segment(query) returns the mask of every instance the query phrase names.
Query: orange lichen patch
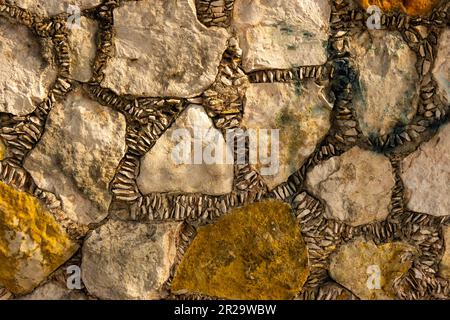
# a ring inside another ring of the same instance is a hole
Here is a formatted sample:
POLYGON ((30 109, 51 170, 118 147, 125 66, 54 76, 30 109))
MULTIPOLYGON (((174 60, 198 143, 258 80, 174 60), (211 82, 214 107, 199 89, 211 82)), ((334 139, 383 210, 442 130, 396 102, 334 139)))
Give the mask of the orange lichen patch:
POLYGON ((370 5, 374 5, 378 6, 381 10, 385 12, 389 12, 395 10, 400 10, 411 16, 415 16, 424 15, 428 14, 439 2, 439 0, 359 0, 361 5, 365 8, 369 7, 370 5))
POLYGON ((234 209, 214 224, 199 228, 198 234, 187 251, 177 270, 172 283, 172 292, 181 293, 185 292, 198 293, 229 299, 289 299, 299 292, 309 274, 308 257, 306 245, 301 235, 300 228, 288 205, 279 201, 267 201, 259 203, 255 203, 242 208, 234 209))
POLYGON ((52 272, 73 255, 77 247, 69 238, 50 213, 46 211, 39 201, 34 197, 24 192, 18 191, 0 181, 0 284, 4 286, 10 291, 17 294, 27 293, 33 289, 52 272))

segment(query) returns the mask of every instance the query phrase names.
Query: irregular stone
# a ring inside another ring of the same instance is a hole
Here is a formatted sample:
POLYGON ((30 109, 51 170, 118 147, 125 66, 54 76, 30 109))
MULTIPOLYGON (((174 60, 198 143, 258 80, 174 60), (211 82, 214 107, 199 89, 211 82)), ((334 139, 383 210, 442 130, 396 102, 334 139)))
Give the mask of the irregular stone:
POLYGON ((350 51, 353 63, 359 72, 359 81, 354 86, 354 101, 356 113, 361 130, 368 137, 382 136, 390 133, 396 126, 408 124, 416 112, 418 101, 418 75, 415 67, 416 61, 416 55, 407 45, 398 32, 377 30, 375 31, 364 31, 353 36, 350 42, 350 51))
POLYGON ((67 288, 67 287, 56 281, 50 281, 37 288, 31 293, 25 296, 19 298, 18 300, 88 300, 87 296, 81 291, 77 290, 71 290, 67 288))
POLYGON ((231 150, 227 145, 221 132, 216 129, 201 105, 190 105, 179 117, 171 127, 160 137, 152 148, 141 160, 140 173, 137 179, 138 187, 144 194, 154 192, 171 192, 202 193, 216 195, 230 193, 232 189, 234 171, 231 150), (207 151, 211 146, 215 151, 222 150, 223 157, 217 157, 218 161, 213 163, 205 157, 207 151), (177 151, 179 147, 184 145, 183 141, 187 142, 187 158, 184 158, 182 150, 177 151), (189 137, 181 141, 176 137, 180 133, 187 133, 189 137), (203 159, 196 161, 196 155, 200 155, 203 159), (196 145, 202 146, 198 153, 196 145), (230 161, 226 162, 228 157, 230 161))
POLYGON ((450 51, 450 29, 444 29, 439 39, 438 50, 433 71, 433 75, 437 82, 437 92, 442 98, 444 104, 449 105, 450 103, 450 66, 448 62, 448 54, 450 51))
POLYGON ((101 4, 102 0, 60 0, 56 1, 42 0, 12 0, 12 4, 13 3, 22 8, 27 9, 37 14, 51 16, 66 12, 71 13, 68 9, 68 5, 77 6, 80 8, 80 11, 94 7, 101 4))
POLYGON ((414 16, 421 15, 425 15, 430 12, 439 2, 439 0, 411 0, 407 1, 403 0, 359 0, 359 2, 365 9, 371 5, 375 5, 379 7, 383 11, 387 12, 391 12, 395 10, 400 10, 409 15, 414 16))
POLYGON ((430 214, 436 216, 441 216, 450 215, 450 200, 449 196, 450 192, 450 156, 449 152, 450 148, 450 124, 446 124, 440 128, 436 135, 427 142, 422 144, 417 150, 409 155, 403 160, 401 176, 405 189, 405 198, 407 208, 413 211, 430 214))
POLYGON ((10 23, 7 19, 0 16, 0 112, 7 112, 16 115, 24 115, 32 112, 35 108, 37 103, 41 102, 47 95, 47 91, 50 87, 56 76, 56 70, 51 66, 42 58, 39 44, 34 38, 33 34, 24 26, 10 23))
POLYGON ((21 294, 30 292, 51 273, 72 256, 77 249, 77 245, 69 239, 66 233, 56 221, 52 214, 46 210, 36 198, 24 192, 18 191, 0 181, 0 285, 4 286, 14 294, 21 294))
POLYGON ((102 221, 107 215, 110 202, 112 197, 108 190, 110 182, 115 175, 115 171, 125 153, 125 141, 126 125, 124 116, 89 99, 81 90, 77 89, 69 94, 62 104, 56 104, 50 113, 46 125, 45 133, 39 142, 26 159, 24 165, 40 188, 51 192, 61 199, 63 209, 69 218, 82 224, 87 224, 102 221))
POLYGON ((450 226, 447 226, 443 227, 443 234, 445 245, 445 251, 441 260, 440 265, 439 272, 440 276, 446 278, 450 280, 450 226))
POLYGON ((391 197, 391 191, 395 184, 392 168, 389 159, 381 154, 354 147, 338 157, 334 157, 317 165, 307 174, 306 183, 307 188, 316 196, 324 200, 326 207, 325 215, 330 218, 339 220, 351 225, 356 226, 382 220, 388 216, 391 197))
POLYGON ((176 253, 176 241, 181 223, 174 223, 146 224, 130 222, 109 221, 93 232, 84 243, 82 251, 82 279, 88 291, 92 294, 102 299, 159 299, 163 297, 162 286, 169 276, 171 267, 174 261, 176 253))
POLYGON ((299 226, 291 212, 290 207, 285 203, 278 201, 264 201, 233 210, 219 219, 216 223, 200 227, 196 236, 184 256, 176 271, 172 284, 171 291, 177 294, 190 292, 199 293, 226 299, 262 299, 266 300, 279 299, 292 299, 301 289, 309 274, 308 256, 307 249, 302 237, 299 226))
POLYGON ((337 282, 351 291, 361 299, 385 300, 395 298, 395 292, 393 286, 394 281, 404 275, 410 269, 412 262, 412 257, 416 252, 413 246, 399 242, 388 243, 378 246, 371 241, 366 241, 362 238, 358 238, 350 243, 343 244, 336 253, 332 256, 329 271, 330 276, 337 282))
POLYGON ((137 2, 126 2, 114 11, 114 26, 116 33, 115 42, 115 55, 106 67, 103 85, 110 88, 119 93, 149 96, 166 96, 191 97, 199 95, 214 82, 222 55, 225 50, 228 34, 225 29, 215 28, 207 28, 197 20, 195 6, 192 0, 167 1, 163 0, 144 0, 137 2))
MULTIPOLYGON (((279 129, 279 150, 278 157, 274 154, 272 165, 263 165, 260 160, 256 166, 264 176, 265 181, 271 190, 281 183, 287 180, 290 175, 299 169, 307 158, 314 150, 316 146, 326 135, 330 127, 330 117, 332 106, 323 95, 322 88, 311 81, 301 86, 297 84, 282 84, 278 83, 264 84, 253 84, 248 88, 244 105, 245 112, 241 124, 248 129, 253 129, 259 131, 263 129, 269 129, 273 137, 273 129, 279 129), (261 171, 264 167, 268 174, 261 171)), ((259 136, 260 142, 264 140, 264 136, 268 139, 270 134, 259 136)), ((269 143, 266 139, 267 148, 269 148, 269 143)))
POLYGON ((254 70, 266 68, 274 68, 285 69, 297 66, 324 64, 327 60, 327 47, 329 24, 331 9, 328 0, 235 0, 234 7, 232 25, 240 40, 240 44, 243 51, 243 68, 248 72, 254 70))
POLYGON ((68 39, 72 54, 72 77, 77 80, 86 82, 89 81, 92 75, 92 67, 96 54, 96 34, 98 27, 97 22, 91 20, 82 16, 80 19, 80 28, 71 28, 68 39))

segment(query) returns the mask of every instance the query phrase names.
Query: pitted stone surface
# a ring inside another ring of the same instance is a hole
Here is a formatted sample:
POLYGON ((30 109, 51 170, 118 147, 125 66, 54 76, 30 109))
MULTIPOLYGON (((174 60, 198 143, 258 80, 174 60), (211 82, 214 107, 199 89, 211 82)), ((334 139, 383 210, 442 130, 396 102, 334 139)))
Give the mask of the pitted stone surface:
POLYGON ((90 293, 102 299, 159 299, 163 297, 162 286, 169 276, 170 270, 175 258, 176 248, 175 242, 181 224, 172 222, 156 224, 143 224, 131 222, 111 221, 97 229, 87 238, 82 249, 83 255, 81 268, 83 282, 90 293))
POLYGON ((125 152, 125 134, 126 126, 124 116, 87 98, 88 97, 79 89, 69 94, 63 103, 56 104, 50 113, 45 132, 37 146, 26 159, 24 166, 30 173, 38 186, 55 194, 61 200, 64 211, 72 220, 85 224, 102 221, 108 213, 108 208, 112 197, 109 191, 109 185, 125 152))
POLYGON ((161 136, 153 147, 141 160, 140 173, 137 179, 138 188, 145 194, 152 192, 177 192, 194 193, 199 192, 214 195, 225 194, 232 191, 233 175, 234 171, 233 162, 233 156, 230 151, 221 132, 215 128, 202 106, 196 105, 191 105, 184 111, 170 128, 161 136), (216 151, 224 156, 218 157, 216 162, 213 158, 209 160, 205 155, 216 155, 216 151), (187 152, 182 151, 187 142, 187 152), (181 139, 177 138, 179 134, 183 135, 181 139), (188 134, 186 140, 184 134, 188 134), (197 145, 202 148, 197 149, 197 145))
POLYGON ((354 35, 350 42, 350 51, 353 62, 359 71, 359 80, 354 89, 354 99, 356 115, 361 129, 366 137, 375 137, 389 134, 396 126, 408 124, 416 112, 418 100, 418 75, 415 67, 416 59, 415 53, 411 50, 398 32, 376 30, 374 31, 365 31, 354 35))
POLYGON ((242 125, 248 129, 259 130, 259 143, 263 143, 268 150, 271 145, 268 139, 274 137, 275 129, 279 129, 279 154, 270 155, 271 162, 266 165, 259 161, 256 166, 263 175, 265 181, 271 190, 281 183, 287 180, 290 175, 300 168, 309 155, 314 151, 316 145, 324 138, 330 127, 330 118, 332 106, 324 96, 323 88, 311 82, 304 84, 251 84, 247 90, 244 106, 244 114, 242 125), (269 130, 265 135, 263 129, 269 130), (263 173, 262 169, 268 172, 263 173))
POLYGON ((282 69, 306 65, 319 65, 325 63, 327 59, 327 47, 329 23, 331 11, 330 3, 326 0, 235 0, 232 25, 238 35, 243 53, 243 67, 247 72, 264 68, 278 68, 282 69))
POLYGON ((434 68, 433 71, 433 75, 437 82, 438 92, 442 99, 444 104, 450 105, 450 65, 448 61, 448 58, 450 50, 450 29, 445 29, 440 36, 439 45, 434 68))
POLYGON ((50 87, 56 76, 56 70, 42 58, 39 44, 35 39, 32 33, 24 26, 10 23, 4 18, 0 16, 0 112, 7 112, 16 115, 24 115, 33 111, 38 103, 42 101, 47 95, 47 91, 50 87))
POLYGON ((96 33, 98 30, 98 23, 85 17, 80 17, 80 27, 70 29, 69 40, 69 44, 72 54, 72 77, 79 81, 88 82, 92 75, 92 67, 96 53, 96 33))
POLYGON ((0 181, 0 287, 4 286, 10 291, 16 294, 23 294, 31 291, 51 273, 69 258, 76 251, 77 246, 67 235, 65 231, 56 221, 53 215, 34 197, 24 192, 16 190, 0 181))
POLYGON ((356 226, 385 219, 389 213, 389 206, 391 199, 391 191, 395 183, 391 165, 388 158, 382 155, 355 147, 338 157, 334 157, 314 167, 307 175, 306 186, 313 194, 325 201, 326 207, 326 215, 330 218, 341 220, 351 225, 356 226))
POLYGON ((292 213, 289 205, 280 201, 264 201, 233 210, 213 224, 201 227, 178 267, 172 283, 172 292, 177 293, 200 293, 221 298, 232 299, 266 300, 275 299, 292 299, 294 295, 300 291, 309 273, 309 265, 307 248, 301 234, 299 226, 292 213))
POLYGON ((214 82, 222 55, 225 50, 228 34, 225 29, 217 28, 207 28, 198 21, 195 12, 195 6, 192 0, 145 0, 138 2, 127 2, 114 11, 114 27, 117 35, 114 42, 115 46, 115 55, 110 61, 105 71, 104 85, 122 94, 132 94, 146 96, 165 96, 192 97, 200 94, 214 82))
POLYGON ((401 177, 405 187, 405 197, 407 209, 436 216, 441 216, 450 215, 450 151, 450 124, 446 124, 440 128, 436 135, 430 140, 419 147, 416 151, 412 153, 403 160, 401 177))

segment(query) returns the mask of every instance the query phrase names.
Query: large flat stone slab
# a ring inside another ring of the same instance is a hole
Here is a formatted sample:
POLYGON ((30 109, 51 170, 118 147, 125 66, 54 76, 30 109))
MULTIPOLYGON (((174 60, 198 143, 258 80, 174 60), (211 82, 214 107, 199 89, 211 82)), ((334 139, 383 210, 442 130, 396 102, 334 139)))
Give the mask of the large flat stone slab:
POLYGON ((145 0, 137 2, 126 2, 114 11, 115 44, 115 55, 109 62, 105 72, 105 78, 103 85, 110 88, 119 93, 149 96, 166 96, 191 97, 199 95, 214 82, 223 53, 225 51, 228 34, 225 29, 217 28, 208 28, 201 24, 197 19, 193 1, 183 0, 174 1, 158 0, 145 0))
POLYGON ((243 67, 247 72, 266 68, 278 68, 282 69, 307 65, 319 65, 325 63, 327 59, 327 47, 329 23, 331 11, 329 0, 235 0, 234 7, 232 25, 238 35, 243 54, 243 67))
POLYGON ((40 46, 34 35, 24 26, 10 23, 7 19, 0 16, 0 112, 7 112, 16 115, 24 115, 33 111, 38 103, 42 101, 47 95, 49 89, 56 76, 56 69, 46 63, 41 54, 40 46))
POLYGON ((46 131, 39 142, 26 159, 24 166, 30 173, 38 186, 53 193, 61 200, 63 208, 68 217, 77 222, 87 224, 100 221, 107 216, 109 206, 112 196, 109 191, 109 183, 113 178, 120 161, 125 153, 125 136, 126 128, 125 117, 119 113, 88 98, 81 89, 69 93, 64 102, 56 104, 50 113, 46 125, 46 131))
POLYGON ((324 200, 326 205, 326 216, 345 222, 353 226, 384 220, 388 215, 392 189, 395 183, 391 165, 389 159, 381 154, 354 147, 340 156, 325 161, 316 166, 307 174, 306 187, 316 196, 324 200))
POLYGON ((138 187, 144 194, 154 192, 202 193, 216 195, 231 193, 234 174, 233 157, 221 132, 215 128, 212 121, 208 116, 202 106, 196 105, 190 105, 179 117, 171 127, 160 137, 152 148, 141 160, 140 173, 137 179, 138 187), (214 155, 216 150, 222 150, 223 157, 217 157, 217 161, 203 156, 210 153, 206 150, 213 150, 210 154, 214 155), (187 152, 183 151, 184 141, 188 144, 187 152), (188 139, 183 138, 185 132, 188 139), (227 163, 227 156, 231 161, 227 163), (198 150, 196 145, 201 146, 198 150))
POLYGON ((450 151, 450 124, 446 124, 440 128, 436 135, 430 140, 419 147, 416 151, 412 153, 403 160, 401 176, 404 184, 406 204, 407 208, 411 210, 436 216, 441 216, 450 215, 450 151))

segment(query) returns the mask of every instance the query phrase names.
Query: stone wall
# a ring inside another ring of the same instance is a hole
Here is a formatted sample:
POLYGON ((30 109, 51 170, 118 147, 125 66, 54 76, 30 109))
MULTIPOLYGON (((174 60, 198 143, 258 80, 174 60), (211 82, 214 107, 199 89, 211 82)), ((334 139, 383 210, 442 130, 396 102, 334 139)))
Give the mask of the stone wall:
POLYGON ((450 173, 449 2, 444 0, 403 1, 311 0, 0 0, 0 299, 450 299, 450 173), (251 162, 252 146, 250 137, 237 137, 242 149, 230 144, 229 132, 278 130, 278 170, 267 174, 261 157, 251 162), (202 153, 221 150, 232 159, 228 162, 175 163, 172 157, 180 142, 173 138, 180 132, 189 133, 202 153), (365 10, 370 5, 380 5, 379 29, 370 28, 373 15, 365 10))

